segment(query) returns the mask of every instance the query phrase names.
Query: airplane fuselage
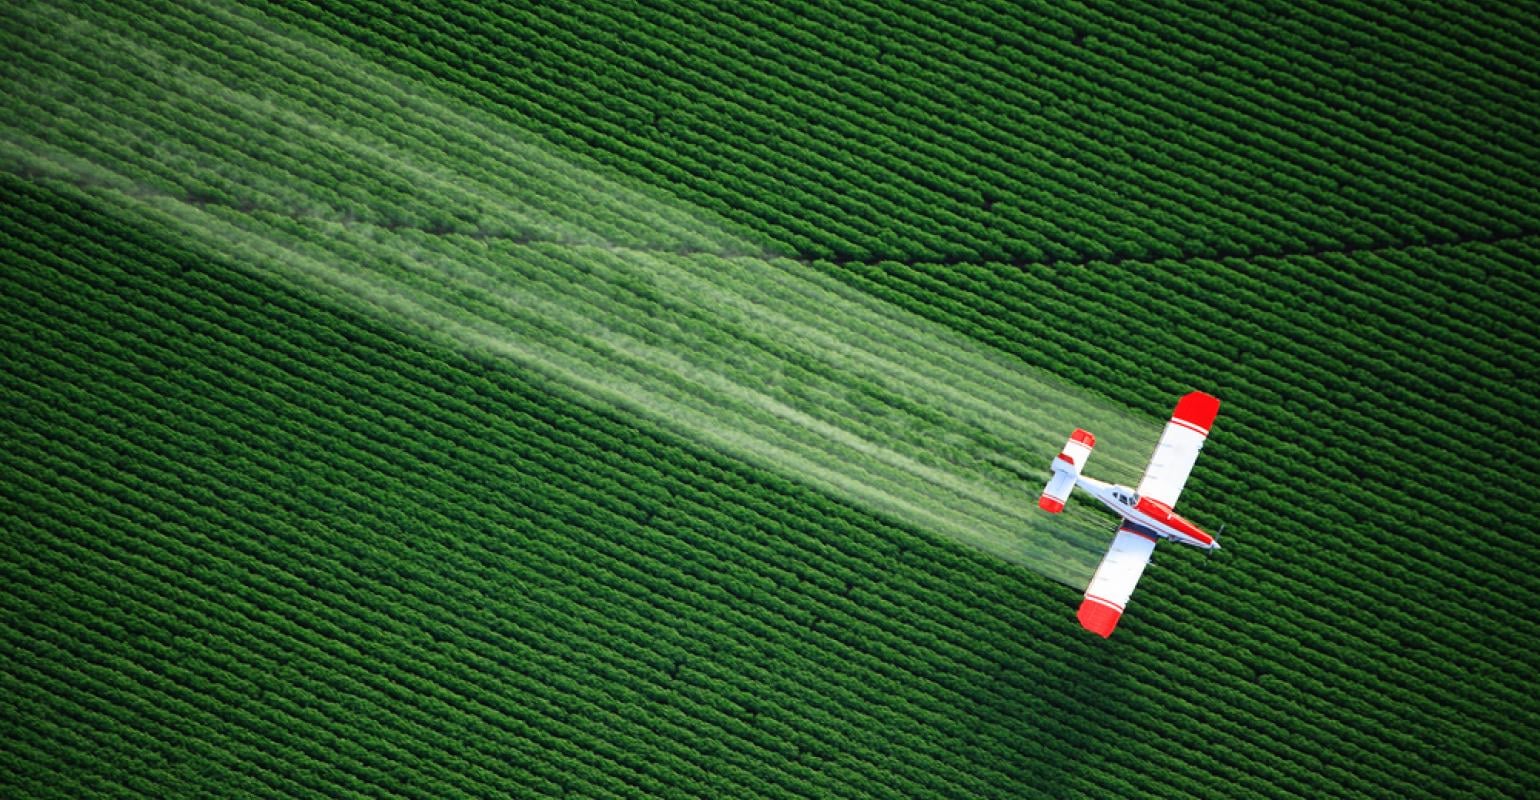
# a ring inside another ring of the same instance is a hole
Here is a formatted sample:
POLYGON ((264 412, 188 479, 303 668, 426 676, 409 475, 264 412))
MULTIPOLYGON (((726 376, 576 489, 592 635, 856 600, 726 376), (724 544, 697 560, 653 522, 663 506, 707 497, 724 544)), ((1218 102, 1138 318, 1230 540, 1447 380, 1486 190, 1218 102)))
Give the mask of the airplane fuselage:
POLYGON ((1061 514, 1075 488, 1081 488, 1119 516, 1120 522, 1112 541, 1085 590, 1084 597, 1075 615, 1084 629, 1107 638, 1116 627, 1160 539, 1167 539, 1209 551, 1219 548, 1218 539, 1172 511, 1217 417, 1220 400, 1199 390, 1182 395, 1163 430, 1136 489, 1089 478, 1083 474, 1097 441, 1095 435, 1083 428, 1075 428, 1059 452, 1050 462, 1051 473, 1038 498, 1038 508, 1050 514, 1061 514))
POLYGON ((1125 519, 1124 529, 1156 540, 1164 538, 1207 550, 1217 549, 1219 545, 1216 539, 1173 511, 1169 506, 1149 498, 1142 498, 1131 488, 1077 475, 1075 485, 1089 492, 1104 505, 1125 519))

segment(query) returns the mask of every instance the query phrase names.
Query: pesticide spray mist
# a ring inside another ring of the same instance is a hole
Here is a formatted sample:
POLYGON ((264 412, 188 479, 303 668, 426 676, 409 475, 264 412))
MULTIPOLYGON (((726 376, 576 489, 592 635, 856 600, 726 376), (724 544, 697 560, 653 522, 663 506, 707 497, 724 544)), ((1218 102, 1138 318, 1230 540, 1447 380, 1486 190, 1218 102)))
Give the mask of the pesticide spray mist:
POLYGON ((489 115, 387 72, 323 40, 280 29, 255 14, 211 5, 189 11, 243 44, 244 71, 178 50, 178 25, 151 15, 89 16, 35 9, 30 24, 52 28, 51 46, 32 55, 45 64, 63 43, 115 62, 117 81, 61 62, 40 75, 19 76, 3 110, 14 120, 52 119, 49 132, 0 122, 0 156, 15 169, 88 187, 155 225, 173 225, 265 278, 374 314, 405 331, 544 375, 595 404, 622 409, 727 454, 776 470, 900 523, 982 550, 1076 587, 1086 584, 1108 541, 1111 520, 1080 505, 1058 518, 1035 509, 1049 460, 1077 425, 1097 433, 1093 472, 1119 481, 1136 479, 1159 424, 1032 368, 981 343, 867 295, 803 263, 772 255, 748 233, 655 189, 620 182, 489 115), (221 145, 183 115, 194 112, 213 129, 244 131, 239 147, 221 145), (253 84, 251 65, 274 80, 253 84))

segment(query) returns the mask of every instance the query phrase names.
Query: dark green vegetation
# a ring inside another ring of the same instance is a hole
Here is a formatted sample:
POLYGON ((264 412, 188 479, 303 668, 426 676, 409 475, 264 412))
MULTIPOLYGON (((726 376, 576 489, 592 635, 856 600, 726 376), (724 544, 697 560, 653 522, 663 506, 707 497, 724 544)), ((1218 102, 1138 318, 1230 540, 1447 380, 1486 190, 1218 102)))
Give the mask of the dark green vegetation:
MULTIPOLYGON (((0 128, 4 418, 0 422, 0 720, 0 795, 194 795, 1154 796, 1520 796, 1540 782, 1533 592, 1540 456, 1526 427, 1540 392, 1532 328, 1540 261, 1540 35, 1518 9, 1147 9, 885 8, 542 12, 402 3, 345 14, 293 3, 270 17, 544 137, 632 185, 652 185, 730 220, 735 236, 658 239, 599 207, 609 241, 654 250, 754 247, 786 256, 1159 418, 1182 390, 1204 387, 1226 403, 1181 509, 1200 522, 1227 521, 1226 549, 1212 559, 1164 548, 1113 640, 1097 641, 1074 625, 1076 592, 720 453, 491 357, 446 346, 249 266, 241 249, 195 236, 96 177, 61 178, 39 141, 201 213, 244 213, 276 238, 311 215, 350 214, 390 235, 476 236, 461 207, 411 208, 412 182, 354 184, 321 144, 291 138, 272 148, 286 178, 260 178, 240 137, 190 153, 149 137, 84 148, 90 129, 155 120, 153 94, 114 109, 112 92, 76 101, 71 134, 23 58, 5 62, 20 117, 0 128), (336 183, 315 209, 261 207, 291 200, 336 183)), ((104 29, 162 28, 186 43, 189 65, 229 60, 231 74, 268 74, 244 44, 200 34, 195 13, 130 8, 104 29)), ((18 15, 2 23, 7 52, 44 51, 53 35, 18 15)))

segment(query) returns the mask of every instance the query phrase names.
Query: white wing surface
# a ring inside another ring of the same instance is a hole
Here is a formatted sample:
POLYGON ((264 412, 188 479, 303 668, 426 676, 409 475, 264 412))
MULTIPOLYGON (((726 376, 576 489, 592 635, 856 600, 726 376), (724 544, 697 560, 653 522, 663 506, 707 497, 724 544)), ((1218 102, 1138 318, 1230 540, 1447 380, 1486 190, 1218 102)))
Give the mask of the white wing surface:
POLYGON ((1083 627, 1104 637, 1109 637, 1117 623, 1156 546, 1156 538, 1137 529, 1125 522, 1119 529, 1108 551, 1088 586, 1077 616, 1083 627))
POLYGON ((1148 465, 1137 491, 1141 497, 1148 497, 1174 507, 1217 415, 1220 402, 1217 398, 1202 392, 1192 392, 1181 398, 1160 439, 1148 465))

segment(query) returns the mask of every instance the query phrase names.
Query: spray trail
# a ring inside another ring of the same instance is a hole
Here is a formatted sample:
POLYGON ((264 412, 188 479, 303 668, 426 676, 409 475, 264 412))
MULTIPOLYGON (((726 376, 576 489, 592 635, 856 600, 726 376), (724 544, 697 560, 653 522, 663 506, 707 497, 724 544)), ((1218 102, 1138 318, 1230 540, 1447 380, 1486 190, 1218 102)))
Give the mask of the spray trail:
POLYGON ((244 13, 210 6, 195 10, 245 44, 232 59, 194 57, 178 49, 179 22, 151 16, 102 19, 37 8, 28 23, 51 28, 54 40, 106 56, 118 70, 71 72, 66 60, 2 102, 19 122, 4 128, 0 157, 31 172, 88 181, 147 224, 172 225, 266 277, 380 316, 404 330, 541 372, 596 403, 623 408, 731 455, 781 471, 855 504, 1079 586, 1087 581, 1106 544, 1111 521, 1083 507, 1054 519, 1034 508, 1048 460, 1075 426, 1090 427, 1100 438, 1095 473, 1124 481, 1138 476, 1159 422, 1134 418, 1123 408, 1039 372, 962 335, 873 298, 795 261, 764 255, 749 235, 655 190, 623 185, 472 109, 391 75, 325 42, 276 31, 244 13), (241 146, 220 144, 213 130, 241 130, 241 146), (205 127, 178 123, 195 105, 205 127), (655 249, 671 246, 714 253, 670 254, 655 249), (517 237, 485 238, 493 231, 518 231, 517 237), (381 119, 380 106, 406 110, 381 119), (110 100, 114 114, 90 113, 110 100))

